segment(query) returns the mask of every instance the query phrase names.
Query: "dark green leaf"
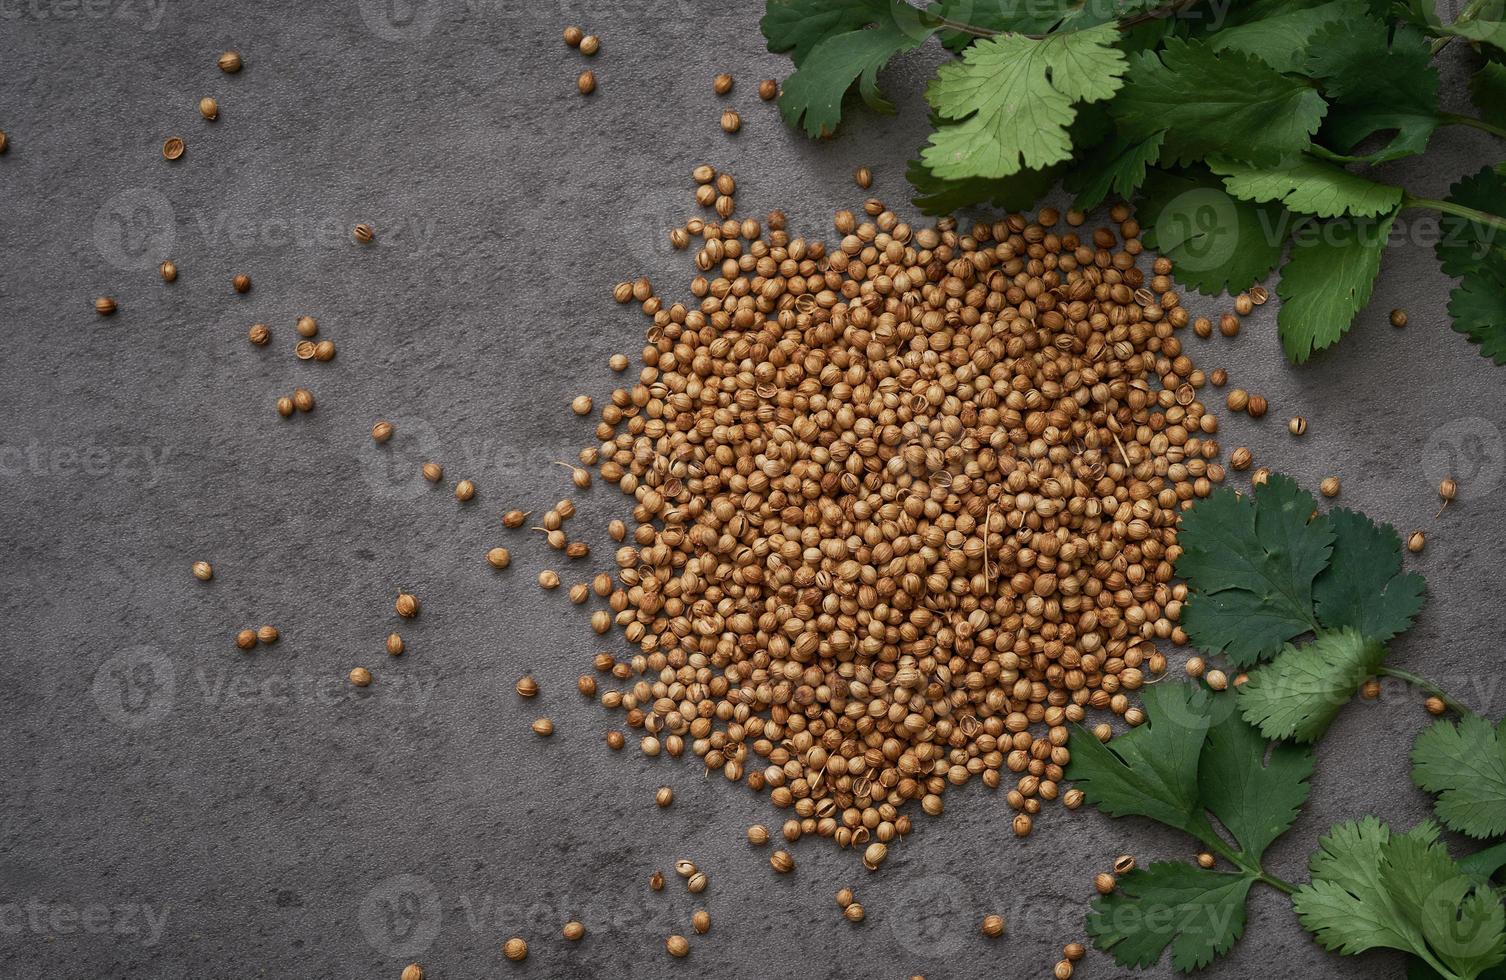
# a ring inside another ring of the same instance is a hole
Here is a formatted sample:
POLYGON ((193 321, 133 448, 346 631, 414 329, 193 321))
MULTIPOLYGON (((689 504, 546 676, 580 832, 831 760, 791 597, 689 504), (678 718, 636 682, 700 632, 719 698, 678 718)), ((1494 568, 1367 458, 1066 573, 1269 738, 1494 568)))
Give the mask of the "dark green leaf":
POLYGON ((1266 277, 1280 259, 1289 230, 1286 213, 1278 206, 1241 201, 1228 194, 1219 179, 1205 173, 1185 175, 1151 169, 1147 174, 1136 206, 1146 245, 1173 260, 1178 280, 1208 295, 1240 291, 1266 277))
POLYGON ((826 136, 834 132, 841 119, 841 105, 846 92, 856 83, 861 96, 870 107, 880 111, 893 111, 893 106, 885 100, 877 85, 877 73, 896 54, 917 48, 929 34, 892 21, 887 21, 873 27, 830 36, 819 42, 796 71, 785 81, 779 103, 781 114, 791 126, 802 127, 810 136, 826 136))
POLYGON ((1493 61, 1487 63, 1471 77, 1470 86, 1472 100, 1484 120, 1498 126, 1506 126, 1506 65, 1493 61))
POLYGON ((1156 162, 1164 134, 1158 133, 1143 140, 1133 141, 1118 136, 1107 149, 1082 155, 1082 161, 1066 181, 1068 188, 1076 192, 1074 207, 1087 212, 1096 207, 1112 194, 1128 200, 1146 179, 1147 167, 1156 162))
POLYGON ((1199 789, 1203 803, 1234 836, 1246 856, 1257 863, 1269 845, 1291 827, 1311 789, 1307 781, 1313 772, 1314 759, 1310 750, 1290 744, 1270 746, 1270 742, 1233 712, 1210 729, 1199 763, 1199 789))
POLYGON ((1506 365, 1506 259, 1493 254, 1484 264, 1466 273, 1458 286, 1452 291, 1448 311, 1453 319, 1453 329, 1468 336, 1471 341, 1479 346, 1481 354, 1491 358, 1495 363, 1506 365))
POLYGON ((1384 645, 1351 629, 1319 632, 1313 641, 1302 645, 1288 644, 1270 663, 1250 672, 1247 682, 1238 689, 1237 696, 1242 716, 1267 737, 1312 742, 1321 736, 1364 681, 1375 673, 1386 655, 1384 645))
POLYGON ((893 20, 893 0, 767 0, 765 16, 759 22, 769 50, 776 53, 788 52, 797 67, 803 63, 815 47, 829 38, 893 20))
POLYGON ((1385 642, 1410 627, 1424 600, 1425 582, 1419 574, 1402 574, 1402 541, 1391 525, 1378 525, 1360 513, 1337 507, 1328 514, 1336 536, 1330 565, 1314 582, 1315 608, 1321 623, 1332 630, 1350 626, 1367 638, 1385 642))
POLYGON ((1085 927, 1096 948, 1110 953, 1118 964, 1143 968, 1154 965, 1169 944, 1172 949, 1172 965, 1185 973, 1202 967, 1229 950, 1243 933, 1246 917, 1245 902, 1254 877, 1250 874, 1217 872, 1178 862, 1158 862, 1120 877, 1116 892, 1095 899, 1085 927))
POLYGON ((1306 72, 1320 81, 1332 104, 1321 136, 1335 148, 1346 153, 1374 134, 1395 130, 1395 134, 1386 146, 1365 158, 1375 163, 1423 152, 1438 122, 1438 72, 1432 65, 1427 40, 1417 31, 1402 25, 1391 38, 1388 25, 1372 17, 1331 24, 1319 30, 1309 48, 1306 72))
MULTIPOLYGON (((1442 234, 1434 249, 1444 270, 1449 276, 1462 276, 1485 265, 1492 256, 1506 257, 1506 234, 1485 223, 1458 215, 1444 214, 1440 220, 1442 234)), ((1506 174, 1493 167, 1486 167, 1478 172, 1457 182, 1451 187, 1448 199, 1451 203, 1492 215, 1506 215, 1506 174)))
POLYGON ((1025 170, 1004 178, 995 179, 975 178, 960 180, 944 180, 938 177, 917 158, 908 164, 906 176, 915 191, 914 204, 924 213, 932 215, 950 214, 963 209, 983 204, 1005 211, 1021 211, 1029 208, 1054 186, 1064 169, 1061 165, 1039 170, 1025 170))
POLYGON ((1253 55, 1272 67, 1284 72, 1296 71, 1304 64, 1309 46, 1318 30, 1329 24, 1347 22, 1366 17, 1365 4, 1359 0, 1332 0, 1324 3, 1268 4, 1253 17, 1222 29, 1210 35, 1209 43, 1216 51, 1231 50, 1253 55))
POLYGON ((1434 809, 1440 820, 1449 828, 1476 838, 1494 837, 1506 832, 1506 721, 1494 728, 1483 719, 1473 715, 1463 717, 1457 724, 1439 719, 1419 734, 1412 752, 1412 779, 1420 788, 1439 795, 1434 809))
POLYGON ((1278 312, 1278 328, 1286 355, 1293 363, 1304 363, 1314 352, 1335 344, 1350 327, 1356 314, 1369 300, 1396 214, 1392 212, 1379 218, 1344 218, 1310 225, 1297 233, 1277 290, 1283 302, 1278 312))

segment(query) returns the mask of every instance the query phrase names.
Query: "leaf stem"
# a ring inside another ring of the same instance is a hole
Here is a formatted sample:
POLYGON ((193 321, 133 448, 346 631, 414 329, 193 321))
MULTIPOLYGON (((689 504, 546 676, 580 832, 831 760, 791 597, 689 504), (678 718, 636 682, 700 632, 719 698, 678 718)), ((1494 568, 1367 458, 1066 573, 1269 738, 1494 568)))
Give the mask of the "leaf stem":
POLYGON ((1461 716, 1469 716, 1474 713, 1445 692, 1436 684, 1423 677, 1401 669, 1387 666, 1382 666, 1377 673, 1381 675, 1395 678, 1407 682, 1431 695, 1440 699, 1448 709, 1461 716))
POLYGON ((1439 113, 1439 119, 1445 124, 1468 126, 1499 137, 1506 138, 1506 127, 1501 127, 1481 119, 1463 114, 1451 113, 1439 113))
MULTIPOLYGON (((1466 23, 1474 19, 1484 7, 1487 0, 1471 0, 1455 19, 1454 24, 1466 23)), ((1458 35, 1451 34, 1435 39, 1430 46, 1430 54, 1435 56, 1445 48, 1458 35)))
POLYGON ((1506 218, 1495 215, 1449 201, 1416 197, 1405 193, 1402 208, 1420 208, 1436 210, 1442 213, 1464 218, 1478 225, 1506 233, 1506 218))
POLYGON ((1274 888, 1289 896, 1293 895, 1297 889, 1297 886, 1271 873, 1262 871, 1258 879, 1269 886, 1274 888))
MULTIPOLYGON (((1046 33, 1033 34, 1020 32, 1000 31, 976 25, 939 15, 932 15, 941 27, 968 34, 980 38, 991 38, 1006 34, 1015 34, 1033 40, 1042 40, 1058 33, 1073 33, 1074 31, 1062 32, 1054 30, 1046 33)), ((1174 15, 1199 3, 1202 0, 1171 0, 1173 1, 1131 17, 1121 19, 1118 23, 1120 30, 1126 30, 1150 21, 1174 15)))

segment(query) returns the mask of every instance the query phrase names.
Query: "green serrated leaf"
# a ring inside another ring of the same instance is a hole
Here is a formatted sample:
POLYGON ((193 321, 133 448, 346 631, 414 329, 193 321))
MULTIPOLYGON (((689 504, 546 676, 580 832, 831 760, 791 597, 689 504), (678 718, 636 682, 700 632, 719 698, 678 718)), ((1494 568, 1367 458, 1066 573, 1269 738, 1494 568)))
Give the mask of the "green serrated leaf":
POLYGON ((1402 543, 1399 535, 1391 525, 1378 525, 1363 514, 1337 507, 1328 514, 1336 536, 1330 565, 1314 582, 1314 603, 1320 622, 1329 629, 1353 628, 1366 638, 1385 642, 1410 627, 1425 598, 1425 581, 1417 574, 1402 574, 1402 543))
POLYGON ((1246 898, 1255 877, 1251 874, 1218 872, 1178 862, 1158 862, 1120 877, 1117 890, 1094 901, 1085 926, 1097 949, 1110 953, 1118 964, 1143 968, 1155 964, 1169 945, 1172 950, 1172 964, 1186 973, 1205 966, 1228 951, 1244 932, 1246 898))
POLYGON ((1205 43, 1169 38, 1160 52, 1144 52, 1133 57, 1123 91, 1112 107, 1123 135, 1141 140, 1165 130, 1162 161, 1190 163, 1215 154, 1249 163, 1271 165, 1307 150, 1327 108, 1321 96, 1301 79, 1286 76, 1253 57, 1236 51, 1217 52, 1205 43))
POLYGON ((1179 280, 1204 294, 1212 295, 1242 290, 1267 276, 1279 260, 1289 231, 1288 216, 1279 206, 1240 201, 1229 194, 1217 178, 1208 173, 1174 174, 1152 169, 1147 173, 1136 207, 1146 245, 1172 260, 1179 280))
POLYGON ((1178 541, 1184 550, 1176 566, 1192 593, 1183 609, 1182 623, 1194 645, 1211 653, 1224 652, 1236 666, 1248 666, 1278 651, 1285 642, 1318 626, 1313 607, 1313 580, 1328 564, 1335 535, 1327 517, 1313 516, 1316 501, 1286 476, 1274 475, 1250 497, 1241 497, 1228 487, 1220 489, 1183 513, 1178 541))
POLYGON ((897 54, 919 47, 936 28, 917 30, 911 25, 889 20, 872 27, 829 36, 818 43, 797 70, 785 81, 779 103, 781 114, 789 125, 803 128, 809 136, 826 136, 834 132, 840 121, 842 100, 855 83, 864 101, 874 110, 892 112, 894 107, 884 98, 877 85, 877 73, 897 54))
POLYGON ((922 151, 922 161, 939 177, 951 179, 1006 177, 1025 168, 1042 168, 1070 158, 1072 148, 1067 129, 1075 117, 1074 103, 1100 101, 1114 95, 1126 66, 1125 57, 1114 45, 1119 36, 1113 24, 1036 40, 1015 34, 1002 35, 972 44, 958 60, 942 65, 926 94, 937 114, 945 120, 922 151))
POLYGON ((1419 734, 1412 752, 1412 779, 1422 790, 1439 795, 1434 809, 1440 820, 1451 829, 1475 838, 1493 837, 1506 832, 1506 721, 1496 728, 1480 717, 1471 715, 1461 718, 1457 724, 1439 719, 1419 734))
POLYGON ((1242 716, 1266 737, 1311 742, 1320 737, 1365 680, 1373 675, 1385 658, 1384 645, 1351 629, 1319 632, 1313 641, 1304 645, 1289 644, 1270 663, 1250 672, 1247 682, 1238 689, 1237 696, 1242 716))
POLYGON ((1492 255, 1485 263, 1465 274, 1460 283, 1451 293, 1448 311, 1453 319, 1453 330, 1464 334, 1479 347, 1482 355, 1490 358, 1497 364, 1506 365, 1506 259, 1492 255))
POLYGON ((1402 202, 1403 192, 1400 187, 1379 183, 1310 157, 1302 157, 1268 168, 1253 167, 1222 159, 1210 160, 1211 170, 1223 177, 1225 186, 1233 196, 1249 201, 1278 203, 1293 211, 1325 217, 1336 217, 1342 214, 1372 216, 1394 212, 1402 202))
POLYGON ((1233 712, 1210 729, 1199 762, 1199 792, 1205 806, 1236 839, 1244 855, 1257 863, 1269 845, 1290 828, 1308 795, 1314 760, 1310 750, 1290 744, 1279 744, 1271 749, 1269 741, 1233 712))
POLYGON ((893 0, 768 0, 760 26, 771 52, 788 53, 797 67, 805 61, 815 47, 834 36, 859 30, 890 18, 893 0))
POLYGON ((1331 0, 1325 3, 1268 5, 1254 16, 1210 35, 1209 44, 1216 51, 1232 50, 1248 54, 1283 72, 1295 71, 1304 64, 1309 46, 1318 30, 1326 25, 1351 21, 1366 16, 1366 6, 1361 0, 1331 0))
POLYGON ((1319 80, 1332 103, 1321 137, 1339 151, 1348 152, 1373 135, 1394 130, 1392 138, 1378 150, 1365 156, 1368 162, 1379 162, 1422 153, 1438 123, 1438 75, 1425 37, 1405 24, 1392 33, 1386 23, 1372 16, 1329 25, 1319 30, 1309 47, 1304 72, 1319 80))
POLYGON ((1128 200, 1146 179, 1147 167, 1158 160, 1163 134, 1157 133, 1143 140, 1131 141, 1119 136, 1103 151, 1084 154, 1081 162, 1066 181, 1068 188, 1076 193, 1073 207, 1086 212, 1096 207, 1112 194, 1128 200))
POLYGON ((1377 218, 1342 218, 1311 225, 1297 232, 1277 290, 1282 300, 1278 315, 1278 328, 1285 352, 1293 363, 1303 363, 1316 351, 1335 344, 1350 327, 1356 314, 1367 304, 1396 215, 1395 211, 1377 218))
POLYGON ((1469 86, 1473 102, 1480 113, 1481 119, 1498 126, 1506 126, 1506 65, 1493 61, 1487 63, 1472 76, 1469 86))
POLYGON ((1210 695, 1189 684, 1165 684, 1145 688, 1141 698, 1148 722, 1116 737, 1109 746, 1102 743, 1090 732, 1078 726, 1071 739, 1072 754, 1067 775, 1084 794, 1086 801, 1113 816, 1141 815, 1197 836, 1210 831, 1198 798, 1198 760, 1210 720, 1210 695))
MULTIPOLYGON (((1049 32, 1069 13, 1078 8, 1074 0, 942 0, 934 11, 949 21, 998 32, 1028 34, 1043 34, 1049 32)), ((944 30, 941 35, 942 43, 951 50, 960 50, 978 39, 978 34, 956 30, 944 30)))
POLYGON ((931 215, 951 214, 962 209, 984 204, 1006 211, 1018 211, 1028 209, 1054 186, 1064 169, 1059 165, 1041 170, 1023 170, 1009 177, 999 179, 971 178, 963 180, 945 180, 938 177, 917 158, 909 163, 905 175, 915 191, 913 202, 923 213, 931 215))
MULTIPOLYGON (((1487 264, 1492 256, 1506 258, 1506 235, 1489 225, 1461 215, 1445 214, 1440 218, 1441 234, 1434 250, 1446 275, 1462 276, 1487 264)), ((1452 185, 1447 199, 1450 203, 1494 215, 1506 214, 1506 174, 1496 167, 1488 166, 1452 185)))

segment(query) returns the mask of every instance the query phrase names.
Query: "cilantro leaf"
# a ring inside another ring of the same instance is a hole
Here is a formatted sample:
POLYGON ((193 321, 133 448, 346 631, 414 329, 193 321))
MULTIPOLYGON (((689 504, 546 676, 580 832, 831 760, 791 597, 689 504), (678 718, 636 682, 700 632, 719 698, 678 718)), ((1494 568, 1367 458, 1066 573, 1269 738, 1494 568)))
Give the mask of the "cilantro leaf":
POLYGON ((1276 652, 1284 642, 1318 626, 1313 609, 1313 581, 1329 562, 1335 535, 1327 517, 1312 516, 1317 503, 1289 477, 1274 475, 1250 497, 1241 497, 1229 488, 1222 488, 1182 514, 1178 542, 1184 548, 1176 568, 1193 592, 1183 610, 1182 623, 1193 643, 1208 652, 1225 652, 1236 666, 1248 666, 1276 652))
POLYGON ((1024 168, 1038 168, 1070 158, 1072 150, 1067 128, 1075 116, 1073 103, 1100 101, 1114 95, 1127 64, 1123 54, 1114 47, 1119 32, 1113 24, 1036 40, 1016 34, 1002 35, 972 44, 958 60, 942 65, 926 96, 939 116, 954 122, 940 126, 922 152, 922 161, 942 178, 1005 177, 1024 168))
POLYGON ((1476 838, 1492 837, 1506 832, 1506 721, 1495 727, 1477 716, 1470 715, 1462 718, 1457 725, 1446 720, 1437 720, 1417 737, 1412 753, 1414 782, 1424 790, 1438 795, 1435 811, 1442 822, 1451 829, 1476 838))
POLYGON ((1333 629, 1351 627, 1367 638, 1385 642, 1410 627, 1424 600, 1425 582, 1419 574, 1401 574, 1403 543, 1391 525, 1378 525, 1362 514, 1337 507, 1328 514, 1336 536, 1330 565, 1314 582, 1315 609, 1323 626, 1333 629))
POLYGON ((1267 762, 1268 740, 1232 712, 1210 730, 1199 761, 1199 791, 1204 804, 1237 840, 1244 855, 1258 862, 1268 846, 1290 828, 1308 795, 1314 762, 1311 750, 1291 744, 1279 744, 1272 748, 1267 762))
POLYGON ((765 16, 759 22, 770 52, 778 53, 788 52, 795 65, 800 66, 818 45, 834 36, 859 30, 890 18, 892 0, 767 0, 765 16))
POLYGON ((1068 188, 1077 192, 1073 207, 1086 212, 1096 207, 1112 194, 1129 199, 1145 180, 1148 166, 1155 163, 1159 156, 1163 134, 1157 133, 1143 140, 1135 141, 1117 137, 1106 151, 1088 156, 1066 181, 1068 188))
POLYGON ((1317 33, 1308 49, 1306 73, 1320 81, 1332 104, 1321 135, 1337 149, 1346 153, 1374 134, 1395 130, 1395 134, 1385 146, 1364 158, 1370 162, 1381 162, 1424 152, 1438 121, 1439 76, 1424 36, 1404 24, 1392 35, 1386 23, 1369 17, 1330 24, 1317 33))
POLYGON ((1113 110, 1124 136, 1143 139, 1165 129, 1162 161, 1189 163, 1214 154, 1268 166, 1306 150, 1324 115, 1325 102, 1304 80, 1284 75, 1252 57, 1237 51, 1216 52, 1206 43, 1168 38, 1160 52, 1142 52, 1133 58, 1122 95, 1114 103, 1113 110))
POLYGON ((1092 733, 1079 727, 1071 739, 1072 753, 1066 777, 1083 791, 1087 801, 1112 816, 1139 815, 1198 836, 1211 832, 1198 798, 1198 759, 1209 724, 1209 694, 1190 684, 1166 684, 1144 689, 1141 701, 1149 721, 1114 738, 1109 746, 1099 741, 1092 733))
MULTIPOLYGON (((1484 265, 1491 255, 1506 256, 1500 233, 1491 227, 1458 215, 1446 214, 1439 220, 1442 233, 1434 249, 1445 273, 1451 276, 1461 276, 1484 265)), ((1506 211, 1506 175, 1496 168, 1486 167, 1478 172, 1455 183, 1450 189, 1448 201, 1464 207, 1499 215, 1506 211)))
POLYGON ((913 20, 888 19, 872 27, 829 36, 815 45, 797 70, 785 81, 779 103, 782 116, 790 126, 802 126, 809 136, 826 136, 834 132, 841 119, 841 105, 846 92, 856 83, 866 104, 877 111, 892 112, 895 108, 883 96, 877 85, 877 73, 897 54, 917 48, 936 30, 935 26, 919 29, 913 20))
MULTIPOLYGON (((954 23, 962 23, 1002 33, 1045 34, 1078 5, 1071 0, 943 0, 935 10, 939 15, 954 23)), ((976 34, 955 30, 944 30, 941 35, 942 43, 951 50, 960 50, 977 39, 976 34)))
POLYGON ((1224 177, 1225 188, 1236 197, 1257 202, 1278 202, 1293 211, 1325 217, 1336 217, 1342 214, 1373 216, 1395 211, 1402 201, 1404 193, 1400 187, 1379 183, 1310 157, 1302 157, 1268 168, 1251 167, 1227 160, 1216 159, 1209 162, 1211 170, 1224 177))
POLYGON ((1472 100, 1484 120, 1498 126, 1506 126, 1506 65, 1493 61, 1487 63, 1472 76, 1469 84, 1472 100))
POLYGON ((1004 179, 970 178, 959 180, 945 180, 936 176, 919 158, 909 162, 905 176, 916 192, 913 202, 923 213, 933 215, 950 214, 962 209, 986 203, 1003 211, 1019 211, 1028 209, 1051 189, 1060 177, 1064 168, 1058 165, 1041 170, 1024 170, 1004 179))
POLYGON ((1185 972, 1200 968, 1228 951, 1245 930, 1245 901, 1255 877, 1248 873, 1217 872, 1178 862, 1157 862, 1120 877, 1116 891, 1095 900, 1085 926, 1096 947, 1110 953, 1118 964, 1144 968, 1155 964, 1169 944, 1172 949, 1172 965, 1185 972))
POLYGON ((1267 737, 1312 742, 1321 736, 1364 681, 1375 673, 1386 655, 1384 645, 1351 629, 1319 632, 1312 642, 1302 645, 1289 644, 1269 664, 1251 672, 1246 683, 1238 689, 1237 696, 1243 717, 1267 737))
POLYGON ((1366 12, 1365 5, 1359 0, 1332 0, 1314 5, 1269 5, 1272 9, 1256 11, 1254 17, 1241 23, 1225 27, 1210 36, 1209 43, 1217 51, 1232 50, 1252 55, 1279 71, 1297 71, 1305 61, 1307 49, 1318 29, 1329 24, 1363 18, 1366 12))
POLYGON ((1452 291, 1448 309, 1453 321, 1453 330, 1464 334, 1480 348, 1480 353, 1498 364, 1506 365, 1506 259, 1493 254, 1483 265, 1466 273, 1458 286, 1452 291))
POLYGON ((1356 314, 1368 301, 1397 212, 1393 211, 1378 218, 1343 218, 1310 226, 1296 235, 1277 290, 1282 300, 1278 316, 1278 328, 1287 357, 1295 363, 1303 363, 1316 351, 1332 345, 1348 330, 1356 314))
POLYGON ((1311 858, 1312 882, 1297 889, 1292 901, 1301 923, 1327 948, 1349 956, 1375 948, 1392 948, 1420 956, 1445 976, 1469 980, 1506 958, 1506 913, 1492 888, 1475 884, 1449 856, 1431 823, 1423 823, 1404 835, 1394 835, 1372 816, 1361 821, 1336 825, 1320 843, 1320 850, 1311 858))
POLYGON ((1146 245, 1173 260, 1179 280, 1207 295, 1241 291, 1266 276, 1278 264, 1288 232, 1285 214, 1279 206, 1243 202, 1229 195, 1217 178, 1203 173, 1184 175, 1153 170, 1148 173, 1136 206, 1146 245))

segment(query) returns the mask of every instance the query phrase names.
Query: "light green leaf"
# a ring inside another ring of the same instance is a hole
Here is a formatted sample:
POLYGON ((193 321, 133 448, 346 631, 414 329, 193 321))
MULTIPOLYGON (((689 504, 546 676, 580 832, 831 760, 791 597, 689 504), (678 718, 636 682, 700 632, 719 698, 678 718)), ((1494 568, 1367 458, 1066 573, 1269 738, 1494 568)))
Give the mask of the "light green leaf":
POLYGON ((1321 623, 1332 630, 1351 626, 1366 638, 1385 642, 1409 628, 1424 601, 1425 583, 1419 574, 1402 574, 1402 541, 1391 525, 1377 525, 1363 514, 1337 507, 1328 514, 1336 535, 1330 565, 1314 582, 1315 608, 1321 623))
POLYGON ((1227 952, 1243 933, 1246 919, 1245 902, 1254 877, 1246 873, 1224 873, 1175 862, 1158 862, 1120 877, 1116 892, 1095 899, 1085 927, 1097 948, 1110 953, 1118 964, 1143 968, 1155 965, 1168 945, 1172 947, 1172 965, 1186 973, 1208 965, 1214 958, 1227 952))
POLYGON ((1204 804, 1235 838, 1245 856, 1257 862, 1269 845, 1291 827, 1308 795, 1314 762, 1311 750, 1290 744, 1270 745, 1269 741, 1233 712, 1210 729, 1199 762, 1199 791, 1204 804))
POLYGON ((1439 795, 1434 809, 1440 820, 1449 828, 1478 839, 1506 834, 1506 721, 1495 728, 1479 716, 1468 715, 1456 724, 1441 718, 1419 734, 1412 752, 1412 780, 1423 790, 1439 795))
POLYGON ((1231 194, 1242 199, 1259 202, 1276 202, 1293 211, 1325 217, 1336 217, 1342 214, 1372 216, 1395 211, 1401 203, 1404 193, 1400 187, 1379 183, 1310 157, 1292 159, 1272 168, 1252 167, 1228 160, 1217 159, 1210 161, 1211 170, 1224 177, 1224 184, 1231 194))
POLYGON ((1319 632, 1312 642, 1302 645, 1289 644, 1268 664, 1250 673, 1247 682, 1238 689, 1237 696, 1242 716, 1269 738, 1292 738, 1304 742, 1314 741, 1324 733, 1341 708, 1350 700, 1363 682, 1374 674, 1386 656, 1383 643, 1365 638, 1352 629, 1319 632))
POLYGON ((1135 208, 1144 232, 1145 244, 1173 261, 1178 280, 1207 295, 1241 291, 1267 276, 1281 258, 1282 249, 1289 232, 1288 215, 1278 206, 1241 201, 1230 195, 1219 180, 1208 173, 1172 174, 1159 170, 1148 171, 1135 208))
POLYGON ((926 96, 940 118, 954 121, 940 126, 922 152, 922 160, 939 178, 1004 177, 1026 168, 1041 168, 1071 157, 1071 144, 1067 129, 1075 117, 1073 103, 1106 100, 1117 91, 1127 62, 1114 45, 1119 36, 1113 24, 1036 40, 1010 33, 975 43, 958 60, 942 65, 926 96))
POLYGON ((1302 364, 1316 351, 1332 345, 1348 330, 1357 312, 1367 304, 1396 215, 1395 211, 1377 218, 1344 218, 1311 225, 1297 233, 1277 290, 1282 300, 1278 316, 1278 329, 1289 360, 1302 364))
POLYGON ((1232 50, 1248 54, 1283 72, 1296 71, 1305 61, 1307 49, 1317 31, 1328 24, 1346 22, 1365 17, 1366 5, 1358 0, 1332 0, 1327 3, 1283 5, 1264 11, 1262 15, 1218 31, 1210 36, 1210 46, 1217 51, 1232 50))
POLYGON ((892 112, 893 108, 878 89, 877 73, 896 54, 919 47, 934 30, 918 31, 889 20, 873 27, 830 36, 819 42, 796 71, 785 81, 779 103, 781 114, 791 126, 802 127, 810 136, 826 136, 834 132, 841 119, 841 107, 844 96, 855 82, 865 102, 874 110, 892 112))

